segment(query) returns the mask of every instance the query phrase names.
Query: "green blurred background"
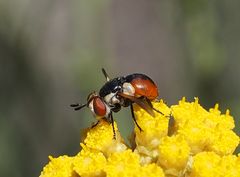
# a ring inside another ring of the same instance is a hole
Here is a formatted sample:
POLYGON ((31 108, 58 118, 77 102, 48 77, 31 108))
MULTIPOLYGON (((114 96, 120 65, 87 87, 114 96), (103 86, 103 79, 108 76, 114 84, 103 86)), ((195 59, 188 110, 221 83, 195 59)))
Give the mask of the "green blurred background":
MULTIPOLYGON (((87 109, 75 113, 68 105, 75 102, 85 102, 87 94, 94 90, 98 91, 105 81, 100 69, 104 67, 112 77, 138 72, 145 73, 155 80, 159 88, 161 97, 169 104, 175 104, 185 95, 190 102, 196 96, 200 98, 200 103, 207 109, 214 106, 217 101, 220 105, 220 109, 224 112, 229 108, 236 121, 236 132, 240 133, 240 91, 240 10, 240 1, 226 0, 184 0, 180 1, 158 0, 121 0, 117 1, 105 0, 64 0, 53 1, 47 0, 0 0, 0 134, 0 176, 24 177, 31 176, 39 176, 41 169, 48 161, 48 155, 58 156, 64 154, 73 155, 78 152, 81 132, 83 128, 91 125, 95 120, 87 109)), ((128 109, 123 109, 121 113, 113 115, 119 123, 120 130, 126 138, 131 131, 133 124, 128 109)))

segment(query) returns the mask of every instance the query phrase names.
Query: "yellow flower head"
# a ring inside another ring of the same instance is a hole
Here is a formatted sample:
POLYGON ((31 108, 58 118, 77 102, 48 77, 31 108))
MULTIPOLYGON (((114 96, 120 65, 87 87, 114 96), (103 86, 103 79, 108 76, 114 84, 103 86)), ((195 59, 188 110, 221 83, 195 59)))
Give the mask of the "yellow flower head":
POLYGON ((191 177, 235 177, 240 176, 240 164, 239 157, 233 155, 225 156, 222 157, 213 152, 201 152, 193 157, 193 162, 191 171, 189 175, 191 177))
POLYGON ((83 144, 80 145, 82 146, 84 145, 90 149, 100 151, 104 153, 106 155, 108 155, 113 152, 117 152, 125 150, 127 148, 123 141, 123 140, 118 130, 116 123, 114 123, 115 130, 116 134, 116 139, 113 138, 113 132, 112 125, 107 122, 107 121, 103 119, 104 120, 100 120, 98 124, 94 127, 90 129, 89 130, 83 144))
POLYGON ((169 108, 163 101, 157 102, 152 102, 154 108, 163 114, 154 111, 155 117, 150 116, 147 112, 134 104, 134 112, 137 122, 144 131, 140 131, 136 125, 134 131, 135 136, 134 143, 136 145, 131 148, 126 146, 115 123, 116 139, 113 138, 113 132, 112 125, 105 120, 101 120, 95 127, 87 129, 87 133, 84 140, 81 144, 82 149, 75 157, 62 156, 55 158, 50 157, 50 162, 43 168, 40 177, 104 177, 108 176, 113 177, 154 177, 156 176, 163 177, 235 177, 240 176, 240 157, 232 154, 239 144, 239 136, 233 132, 234 124, 233 118, 228 110, 222 115, 218 108, 218 104, 207 112, 199 103, 197 98, 194 102, 188 102, 183 98, 178 105, 174 105, 169 108), (173 124, 168 121, 172 119, 174 120, 173 124), (171 134, 167 133, 171 130, 171 134))
POLYGON ((219 170, 218 166, 221 160, 221 159, 218 155, 213 152, 204 152, 196 155, 193 159, 193 163, 191 172, 190 176, 192 177, 196 176, 203 177, 212 177, 219 176, 221 172, 219 170))
POLYGON ((151 164, 143 166, 140 165, 140 158, 138 154, 134 153, 130 150, 125 150, 127 151, 112 154, 108 159, 108 163, 105 168, 106 174, 109 177, 156 177, 156 176, 160 177, 164 177, 164 175, 163 171, 160 167, 155 164, 151 164))
POLYGON ((105 169, 107 176, 112 177, 116 177, 120 176, 125 177, 123 176, 130 177, 135 176, 136 172, 137 174, 140 168, 139 160, 139 156, 131 151, 132 150, 126 150, 126 151, 115 153, 111 155, 108 159, 108 163, 105 169))
MULTIPOLYGON (((167 135, 168 126, 168 122, 170 113, 170 109, 168 108, 166 104, 162 103, 164 102, 162 101, 158 102, 154 102, 152 106, 156 108, 164 114, 165 114, 165 116, 159 113, 154 111, 155 117, 153 117, 148 113, 137 105, 134 105, 134 109, 135 111, 134 113, 137 121, 140 126, 143 130, 142 133, 136 125, 135 127, 136 139, 136 143, 139 145, 144 145, 148 144, 149 146, 149 142, 158 139, 167 135)), ((156 147, 155 143, 153 143, 152 147, 156 147)))
POLYGON ((93 152, 86 148, 82 148, 84 149, 77 155, 75 160, 73 164, 73 170, 80 176, 105 176, 105 173, 103 169, 104 167, 107 163, 105 156, 104 157, 103 153, 97 151, 93 152))
POLYGON ((175 121, 176 128, 175 133, 183 135, 188 142, 191 148, 191 152, 195 154, 205 150, 212 150, 220 154, 232 154, 239 143, 239 138, 232 130, 234 127, 234 123, 233 118, 229 115, 229 111, 226 112, 226 114, 221 115, 217 104, 214 109, 210 109, 210 112, 206 111, 198 102, 198 100, 196 97, 195 102, 190 103, 185 101, 184 97, 179 103, 179 105, 175 105, 171 107, 173 116, 175 121))
POLYGON ((73 166, 74 158, 76 157, 69 157, 65 155, 57 158, 53 158, 52 156, 49 156, 50 162, 46 165, 41 173, 40 177, 77 177, 76 173, 73 170, 73 166))
POLYGON ((161 144, 159 145, 159 149, 158 164, 159 164, 163 167, 165 171, 167 171, 172 174, 177 175, 182 171, 184 170, 189 158, 190 152, 190 148, 187 142, 184 137, 180 135, 176 135, 176 136, 169 137, 165 137, 161 140, 161 144))
POLYGON ((161 167, 154 163, 153 163, 151 164, 150 164, 142 166, 138 174, 140 175, 138 176, 145 177, 164 177, 165 175, 161 167))
POLYGON ((136 125, 135 128, 135 142, 137 146, 135 150, 135 152, 139 153, 141 156, 141 163, 144 164, 150 163, 154 161, 154 159, 156 159, 158 155, 158 146, 160 143, 160 139, 163 137, 167 136, 168 130, 168 123, 169 119, 170 111, 169 107, 161 101, 159 102, 153 102, 153 107, 155 108, 164 114, 164 115, 161 114, 155 111, 154 110, 155 116, 154 118, 150 115, 144 110, 137 105, 134 105, 134 113, 137 121, 143 131, 140 131, 138 127, 136 125))

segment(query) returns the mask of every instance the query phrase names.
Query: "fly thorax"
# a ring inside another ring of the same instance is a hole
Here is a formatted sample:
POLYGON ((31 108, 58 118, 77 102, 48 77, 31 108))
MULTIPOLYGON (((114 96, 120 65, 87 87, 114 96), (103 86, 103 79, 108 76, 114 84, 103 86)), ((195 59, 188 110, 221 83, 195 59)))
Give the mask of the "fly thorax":
POLYGON ((114 105, 120 103, 120 101, 117 97, 116 93, 111 93, 109 94, 104 97, 104 101, 109 105, 114 105))

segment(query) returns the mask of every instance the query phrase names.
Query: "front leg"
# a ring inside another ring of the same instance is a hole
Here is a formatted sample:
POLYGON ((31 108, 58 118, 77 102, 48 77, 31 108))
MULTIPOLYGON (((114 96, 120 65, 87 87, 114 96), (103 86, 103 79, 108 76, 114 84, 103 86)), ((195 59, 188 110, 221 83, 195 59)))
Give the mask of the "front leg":
POLYGON ((108 122, 109 120, 112 125, 113 133, 113 139, 117 140, 116 139, 116 135, 115 131, 114 122, 113 118, 112 111, 111 111, 108 118, 108 122))
POLYGON ((99 120, 90 127, 93 128, 95 127, 99 124, 99 120))

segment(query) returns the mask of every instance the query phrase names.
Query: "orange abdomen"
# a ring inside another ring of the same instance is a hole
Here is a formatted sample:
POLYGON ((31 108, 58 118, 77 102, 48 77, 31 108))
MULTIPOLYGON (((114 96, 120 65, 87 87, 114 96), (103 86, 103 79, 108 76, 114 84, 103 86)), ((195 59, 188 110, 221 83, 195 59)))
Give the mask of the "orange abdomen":
POLYGON ((158 89, 156 85, 148 76, 141 74, 133 74, 126 77, 127 81, 135 88, 135 96, 138 97, 144 96, 145 97, 150 100, 153 100, 157 98, 158 96, 158 89))

